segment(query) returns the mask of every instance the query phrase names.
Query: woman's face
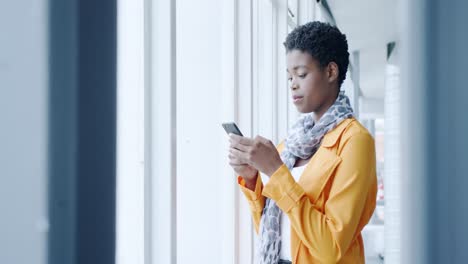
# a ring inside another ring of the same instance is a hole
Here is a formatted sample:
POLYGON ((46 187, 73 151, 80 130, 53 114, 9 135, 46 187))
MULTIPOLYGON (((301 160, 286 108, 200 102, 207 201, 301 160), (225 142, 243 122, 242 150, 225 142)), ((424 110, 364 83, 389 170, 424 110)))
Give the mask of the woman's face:
POLYGON ((308 113, 313 112, 320 117, 334 102, 338 93, 338 82, 337 84, 338 69, 336 63, 332 62, 324 68, 321 68, 318 62, 307 52, 303 52, 299 50, 292 50, 287 53, 287 68, 289 84, 293 98, 292 99, 299 112, 304 113, 308 113))

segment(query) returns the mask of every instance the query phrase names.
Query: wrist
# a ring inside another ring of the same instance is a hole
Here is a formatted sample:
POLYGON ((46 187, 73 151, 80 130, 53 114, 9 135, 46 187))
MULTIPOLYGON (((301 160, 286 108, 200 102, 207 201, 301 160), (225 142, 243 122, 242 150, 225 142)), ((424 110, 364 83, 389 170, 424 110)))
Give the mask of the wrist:
POLYGON ((248 179, 244 178, 245 183, 245 187, 253 191, 255 190, 257 179, 258 175, 256 175, 253 177, 248 179))
POLYGON ((284 162, 280 161, 276 163, 274 167, 273 165, 271 170, 268 174, 269 178, 270 177, 284 164, 282 163, 284 162))

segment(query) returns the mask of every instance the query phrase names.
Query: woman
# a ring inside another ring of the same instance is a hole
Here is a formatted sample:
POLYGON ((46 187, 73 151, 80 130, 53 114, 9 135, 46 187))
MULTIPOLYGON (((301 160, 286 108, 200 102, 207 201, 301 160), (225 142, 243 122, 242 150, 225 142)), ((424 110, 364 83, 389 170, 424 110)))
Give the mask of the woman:
POLYGON ((355 118, 347 96, 339 90, 345 78, 349 62, 349 56, 346 36, 335 27, 322 22, 312 22, 297 28, 288 35, 285 42, 287 61, 287 70, 294 103, 300 113, 305 113, 290 130, 286 139, 281 142, 277 148, 268 140, 258 135, 253 139, 230 134, 229 163, 238 175, 238 182, 249 203, 258 237, 257 254, 258 263, 274 264, 279 263, 364 263, 364 248, 361 231, 370 219, 375 207, 377 187, 374 140, 370 134, 355 118), (260 172, 268 176, 268 181, 262 182, 260 172))

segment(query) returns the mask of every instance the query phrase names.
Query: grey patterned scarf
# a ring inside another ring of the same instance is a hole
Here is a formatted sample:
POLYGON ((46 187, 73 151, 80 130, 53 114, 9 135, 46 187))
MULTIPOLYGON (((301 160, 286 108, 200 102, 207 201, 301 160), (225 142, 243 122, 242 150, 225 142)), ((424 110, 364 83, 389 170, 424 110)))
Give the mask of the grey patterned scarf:
MULTIPOLYGON (((281 154, 281 158, 284 163, 291 171, 294 166, 297 158, 306 159, 314 155, 320 145, 325 134, 333 129, 343 120, 354 116, 348 97, 341 90, 335 102, 320 119, 316 124, 311 114, 307 114, 299 118, 295 124, 291 128, 285 141, 285 147, 281 154)), ((258 264, 277 264, 279 260, 279 253, 281 246, 280 221, 281 211, 273 200, 267 198, 260 222, 260 228, 258 244, 258 264)))

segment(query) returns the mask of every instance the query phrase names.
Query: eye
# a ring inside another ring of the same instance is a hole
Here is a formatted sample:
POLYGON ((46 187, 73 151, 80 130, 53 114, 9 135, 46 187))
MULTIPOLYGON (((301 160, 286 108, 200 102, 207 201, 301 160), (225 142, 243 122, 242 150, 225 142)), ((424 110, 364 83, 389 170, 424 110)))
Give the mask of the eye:
POLYGON ((298 77, 302 78, 302 79, 306 77, 307 74, 305 73, 303 74, 299 74, 298 77))

